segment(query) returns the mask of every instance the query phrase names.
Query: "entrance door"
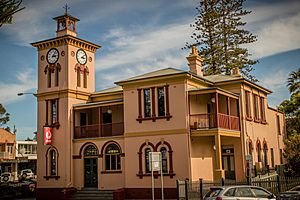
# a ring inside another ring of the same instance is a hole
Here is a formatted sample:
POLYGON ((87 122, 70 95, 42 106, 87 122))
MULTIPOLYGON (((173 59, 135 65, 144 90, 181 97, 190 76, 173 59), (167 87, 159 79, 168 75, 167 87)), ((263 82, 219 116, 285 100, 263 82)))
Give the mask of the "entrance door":
POLYGON ((97 158, 85 158, 84 161, 84 187, 98 187, 97 163, 97 158))
POLYGON ((232 148, 227 148, 222 150, 222 162, 223 168, 225 172, 225 179, 235 180, 235 166, 234 153, 234 149, 232 148))

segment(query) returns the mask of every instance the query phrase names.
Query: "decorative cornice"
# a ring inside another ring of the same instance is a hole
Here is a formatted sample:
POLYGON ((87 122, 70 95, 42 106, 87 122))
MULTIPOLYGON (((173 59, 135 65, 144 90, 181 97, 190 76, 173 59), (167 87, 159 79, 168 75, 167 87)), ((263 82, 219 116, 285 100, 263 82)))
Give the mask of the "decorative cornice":
POLYGON ((33 43, 31 43, 31 45, 38 48, 38 50, 41 50, 53 48, 58 46, 67 45, 71 45, 94 53, 98 48, 102 48, 101 47, 100 45, 97 45, 79 38, 69 35, 65 35, 63 36, 54 38, 37 42, 33 43))
POLYGON ((49 92, 37 93, 37 95, 38 101, 42 101, 46 99, 61 98, 65 97, 69 97, 76 98, 84 100, 88 100, 90 96, 90 93, 76 90, 69 89, 66 89, 62 90, 58 90, 49 92))

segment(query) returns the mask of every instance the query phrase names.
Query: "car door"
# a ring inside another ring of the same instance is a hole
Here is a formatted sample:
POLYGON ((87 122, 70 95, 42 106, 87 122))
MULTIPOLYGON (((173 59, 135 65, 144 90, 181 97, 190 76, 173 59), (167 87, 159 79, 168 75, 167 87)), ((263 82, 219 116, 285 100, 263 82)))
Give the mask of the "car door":
POLYGON ((251 188, 249 187, 237 187, 235 191, 235 195, 234 195, 236 200, 256 200, 256 198, 252 191, 251 192, 251 188))

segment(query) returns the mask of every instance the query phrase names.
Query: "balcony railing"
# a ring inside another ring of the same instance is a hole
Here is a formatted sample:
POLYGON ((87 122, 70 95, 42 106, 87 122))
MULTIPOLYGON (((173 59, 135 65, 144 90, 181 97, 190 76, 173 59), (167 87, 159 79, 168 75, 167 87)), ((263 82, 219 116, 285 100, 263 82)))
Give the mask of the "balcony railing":
POLYGON ((240 130, 239 119, 239 117, 235 116, 225 115, 227 114, 218 113, 218 128, 217 125, 217 116, 215 113, 211 113, 209 114, 196 114, 190 115, 190 128, 193 129, 203 129, 220 128, 232 130, 240 130))
POLYGON ((123 135, 124 131, 124 122, 119 122, 121 123, 114 123, 98 124, 79 126, 75 126, 74 139, 85 138, 105 137, 107 137, 123 135))
POLYGON ((14 157, 12 153, 8 152, 0 152, 0 159, 14 159, 14 157))

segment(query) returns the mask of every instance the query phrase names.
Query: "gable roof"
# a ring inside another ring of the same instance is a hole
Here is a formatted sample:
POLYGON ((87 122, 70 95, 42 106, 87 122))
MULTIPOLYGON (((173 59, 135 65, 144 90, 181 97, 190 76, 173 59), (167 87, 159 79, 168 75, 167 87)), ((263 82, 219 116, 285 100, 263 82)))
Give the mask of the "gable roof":
POLYGON ((219 82, 230 81, 237 80, 241 80, 245 79, 241 76, 232 76, 220 74, 216 75, 212 75, 204 76, 204 78, 210 81, 215 83, 219 82))
POLYGON ((179 69, 169 68, 164 68, 166 69, 162 69, 151 72, 144 74, 133 77, 123 80, 115 82, 115 84, 120 84, 133 81, 144 79, 152 78, 156 77, 172 75, 183 74, 187 74, 188 72, 179 69))

